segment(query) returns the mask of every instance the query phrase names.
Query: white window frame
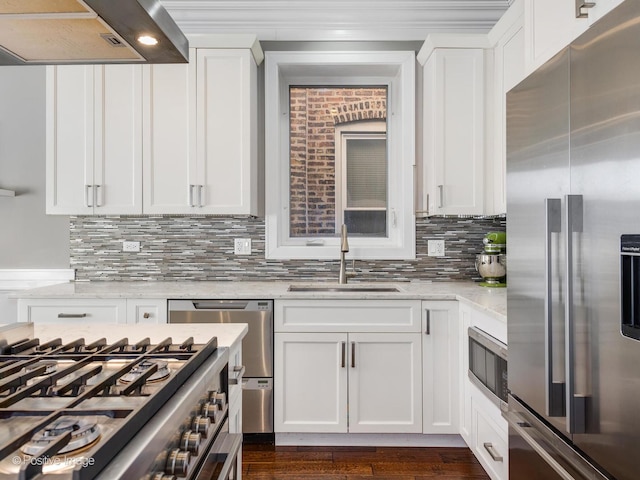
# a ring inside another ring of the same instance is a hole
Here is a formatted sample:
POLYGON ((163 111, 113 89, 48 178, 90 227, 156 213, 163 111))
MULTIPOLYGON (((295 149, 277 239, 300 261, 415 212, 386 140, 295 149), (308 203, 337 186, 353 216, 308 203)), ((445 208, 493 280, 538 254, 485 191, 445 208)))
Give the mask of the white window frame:
MULTIPOLYGON (((336 126, 335 142, 336 184, 336 200, 335 231, 338 235, 341 231, 341 226, 344 221, 345 200, 347 192, 347 175, 346 146, 347 140, 358 139, 386 139, 386 120, 366 120, 336 126)), ((387 161, 388 171, 395 167, 390 164, 388 156, 387 161)), ((368 208, 363 210, 371 211, 375 209, 368 208)), ((388 206, 383 210, 389 211, 388 206)))
POLYGON ((318 52, 310 51, 280 52, 275 51, 265 53, 265 214, 266 234, 265 257, 269 259, 338 259, 340 252, 339 237, 289 237, 290 215, 289 87, 307 85, 359 86, 366 85, 386 85, 388 90, 387 111, 387 141, 389 156, 387 237, 354 237, 349 239, 350 258, 384 260, 415 259, 415 215, 413 206, 414 192, 415 140, 415 51, 318 52))

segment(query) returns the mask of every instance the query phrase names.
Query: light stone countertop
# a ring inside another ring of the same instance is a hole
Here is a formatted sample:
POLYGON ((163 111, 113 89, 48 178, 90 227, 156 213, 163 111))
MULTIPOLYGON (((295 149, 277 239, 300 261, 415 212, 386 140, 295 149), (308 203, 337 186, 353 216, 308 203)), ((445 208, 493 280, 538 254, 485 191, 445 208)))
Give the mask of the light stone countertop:
POLYGON ((391 286, 398 288, 399 292, 364 292, 360 291, 322 292, 288 292, 289 285, 336 285, 328 283, 312 283, 305 281, 245 282, 232 281, 194 281, 150 282, 138 281, 128 282, 107 281, 103 282, 71 282, 21 291, 14 294, 13 298, 35 299, 42 298, 72 299, 89 298, 115 299, 134 298, 201 299, 409 299, 432 300, 458 300, 486 313, 499 320, 506 322, 507 308, 506 288, 491 288, 483 287, 473 282, 429 282, 361 283, 353 282, 348 285, 354 288, 365 285, 378 287, 391 286))
POLYGON ((157 343, 171 336, 174 342, 181 343, 190 337, 194 338, 195 343, 207 343, 213 336, 217 337, 219 347, 231 347, 242 339, 247 334, 248 328, 246 324, 155 324, 151 325, 113 324, 92 324, 88 325, 59 323, 53 324, 43 324, 33 323, 35 337, 40 339, 42 343, 58 338, 67 338, 64 332, 69 332, 68 338, 84 338, 89 343, 104 337, 108 343, 113 343, 123 338, 128 338, 130 342, 135 343, 149 336, 151 343, 157 343))

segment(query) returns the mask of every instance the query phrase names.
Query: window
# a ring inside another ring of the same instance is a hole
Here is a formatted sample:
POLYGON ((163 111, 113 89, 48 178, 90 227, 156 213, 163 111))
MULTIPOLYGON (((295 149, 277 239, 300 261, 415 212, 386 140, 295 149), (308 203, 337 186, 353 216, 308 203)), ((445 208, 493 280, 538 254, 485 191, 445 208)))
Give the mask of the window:
POLYGON ((340 233, 340 226, 346 223, 349 235, 383 237, 387 236, 388 182, 387 145, 386 136, 386 122, 374 121, 357 121, 342 127, 336 127, 335 151, 336 165, 336 233, 340 233))
POLYGON ((414 127, 415 52, 267 52, 265 66, 266 210, 266 258, 294 258, 331 259, 339 256, 339 232, 343 223, 347 225, 350 242, 350 255, 354 258, 383 259, 415 259, 415 220, 413 212, 414 127))

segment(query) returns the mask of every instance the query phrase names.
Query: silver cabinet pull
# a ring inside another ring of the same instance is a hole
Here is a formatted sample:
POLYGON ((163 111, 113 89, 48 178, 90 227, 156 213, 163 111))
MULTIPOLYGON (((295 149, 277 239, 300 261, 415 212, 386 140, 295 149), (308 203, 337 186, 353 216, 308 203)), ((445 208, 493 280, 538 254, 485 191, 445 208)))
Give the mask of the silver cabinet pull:
POLYGON ((502 462, 503 458, 497 451, 490 442, 486 442, 482 444, 485 449, 489 454, 494 461, 498 462, 502 462))
POLYGON ((346 342, 341 342, 341 368, 345 368, 346 364, 346 342))
POLYGON ((576 18, 588 18, 588 12, 585 10, 594 7, 597 3, 583 0, 575 0, 575 14, 576 18))
POLYGON ((553 345, 553 256, 552 234, 561 232, 561 199, 547 198, 545 202, 546 217, 545 222, 545 304, 544 312, 545 318, 545 365, 546 411, 548 416, 565 416, 564 382, 554 382, 553 345))
POLYGON ((566 392, 566 406, 567 432, 572 433, 586 433, 586 396, 576 395, 575 354, 575 326, 574 317, 575 313, 574 302, 574 247, 573 234, 583 232, 583 195, 565 195, 565 201, 566 214, 565 218, 566 224, 566 260, 565 267, 566 271, 565 292, 565 363, 567 387, 566 392))
POLYGON ((426 311, 426 326, 425 333, 426 335, 430 335, 430 311, 428 308, 426 311))
POLYGON ((355 342, 351 342, 352 346, 351 355, 351 367, 354 368, 356 367, 355 354, 355 342))
POLYGON ((239 385, 242 380, 242 378, 245 372, 246 368, 244 365, 237 365, 233 367, 233 377, 231 374, 229 377, 229 384, 232 385, 239 385))
POLYGON ((102 185, 95 185, 94 188, 94 203, 96 207, 102 207, 104 202, 102 185))
POLYGON ((194 190, 196 187, 196 185, 191 184, 189 185, 188 196, 188 204, 191 208, 192 207, 196 206, 194 200, 194 190))
POLYGON ((443 189, 444 185, 439 185, 437 186, 438 190, 439 200, 438 208, 443 208, 444 203, 443 196, 443 189))
POLYGON ((198 205, 199 207, 203 207, 204 205, 203 198, 204 200, 204 185, 198 185, 198 205))
POLYGON ((59 318, 83 318, 87 317, 87 314, 85 313, 72 314, 68 313, 60 313, 56 316, 59 318))
POLYGON ((88 207, 93 207, 93 190, 92 192, 93 186, 91 185, 85 185, 85 206, 88 207))

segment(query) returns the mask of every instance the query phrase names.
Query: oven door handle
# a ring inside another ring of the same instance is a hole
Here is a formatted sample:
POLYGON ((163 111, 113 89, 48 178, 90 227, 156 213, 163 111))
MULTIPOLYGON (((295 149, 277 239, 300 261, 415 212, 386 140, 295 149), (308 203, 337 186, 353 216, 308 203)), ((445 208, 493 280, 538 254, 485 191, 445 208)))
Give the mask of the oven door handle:
POLYGON ((246 367, 243 365, 238 365, 233 367, 232 375, 229 376, 229 385, 237 385, 241 383, 243 377, 246 370, 246 367))
MULTIPOLYGON (((214 480, 226 480, 230 478, 230 474, 234 466, 236 466, 237 460, 242 444, 242 434, 224 434, 224 439, 220 445, 219 449, 208 454, 204 462, 203 466, 217 464, 223 461, 222 467, 214 471, 217 475, 214 480)), ((207 468, 203 468, 197 475, 195 480, 208 480, 213 479, 211 470, 207 468)))

